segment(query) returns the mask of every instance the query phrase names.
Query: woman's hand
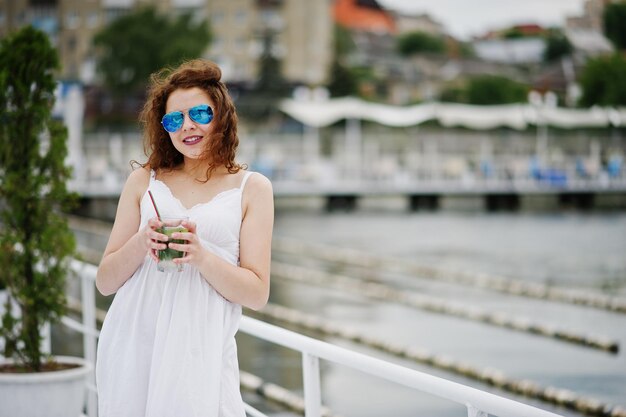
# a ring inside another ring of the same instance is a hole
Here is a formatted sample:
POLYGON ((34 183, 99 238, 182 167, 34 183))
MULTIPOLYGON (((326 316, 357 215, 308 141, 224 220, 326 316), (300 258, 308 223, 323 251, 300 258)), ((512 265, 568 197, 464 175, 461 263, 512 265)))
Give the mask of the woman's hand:
POLYGON ((168 237, 165 235, 160 233, 156 230, 163 226, 163 223, 159 221, 156 217, 149 219, 148 224, 144 228, 141 233, 143 234, 143 241, 148 252, 153 260, 158 262, 158 258, 157 251, 166 249, 167 245, 163 242, 168 242, 168 237))
POLYGON ((177 258, 173 260, 176 264, 188 263, 197 267, 199 263, 204 257, 205 250, 198 237, 196 231, 196 223, 186 220, 180 224, 188 230, 188 232, 176 232, 171 235, 171 240, 178 239, 185 240, 187 244, 169 243, 168 247, 175 250, 180 251, 185 253, 185 256, 181 258, 177 258))

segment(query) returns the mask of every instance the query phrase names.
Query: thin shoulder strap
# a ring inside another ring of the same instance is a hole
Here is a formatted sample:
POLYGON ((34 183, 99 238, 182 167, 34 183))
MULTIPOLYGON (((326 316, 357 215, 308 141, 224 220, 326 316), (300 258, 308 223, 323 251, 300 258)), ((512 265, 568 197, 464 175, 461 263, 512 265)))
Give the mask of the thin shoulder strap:
POLYGON ((252 171, 247 171, 244 176, 244 177, 240 186, 240 189, 242 192, 248 179, 253 173, 252 171))

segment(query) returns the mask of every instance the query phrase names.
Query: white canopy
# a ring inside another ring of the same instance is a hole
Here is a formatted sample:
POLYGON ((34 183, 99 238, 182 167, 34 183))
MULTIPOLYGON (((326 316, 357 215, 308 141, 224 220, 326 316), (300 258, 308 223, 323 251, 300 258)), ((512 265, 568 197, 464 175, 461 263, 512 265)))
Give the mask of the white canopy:
POLYGON ((491 129, 503 126, 521 130, 526 128, 528 121, 525 112, 525 106, 516 104, 510 105, 481 106, 460 104, 444 103, 438 104, 438 110, 434 118, 438 120, 444 127, 461 126, 473 129, 482 130, 491 129))
POLYGON ((402 107, 368 102, 355 98, 348 97, 319 101, 306 101, 287 99, 281 102, 280 109, 290 116, 306 125, 314 127, 324 127, 345 119, 358 119, 376 122, 386 126, 403 127, 418 125, 430 120, 436 120, 444 126, 457 126, 482 130, 500 127, 507 127, 523 130, 530 124, 545 124, 561 128, 606 127, 611 125, 618 126, 626 126, 626 108, 619 109, 594 107, 587 109, 574 109, 543 106, 534 106, 530 104, 494 105, 483 106, 448 103, 428 103, 402 107))

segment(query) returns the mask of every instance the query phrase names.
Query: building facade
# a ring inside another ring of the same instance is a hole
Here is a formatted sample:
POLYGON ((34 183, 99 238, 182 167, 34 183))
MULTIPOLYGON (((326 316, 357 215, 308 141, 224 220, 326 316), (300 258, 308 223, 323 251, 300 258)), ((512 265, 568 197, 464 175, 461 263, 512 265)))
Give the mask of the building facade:
POLYGON ((437 36, 446 36, 447 34, 443 25, 435 20, 429 14, 417 14, 395 13, 394 18, 396 25, 397 32, 399 35, 412 32, 422 32, 437 36))
POLYGON ((584 10, 582 15, 576 16, 571 16, 566 19, 566 28, 580 30, 580 29, 591 30, 601 33, 603 32, 603 14, 605 6, 613 1, 610 0, 587 0, 584 5, 584 10))
POLYGON ((222 66, 226 81, 253 82, 258 71, 257 62, 262 52, 264 36, 271 35, 274 42, 272 53, 282 60, 284 77, 289 81, 313 86, 324 84, 327 80, 333 52, 333 31, 332 0, 318 0, 310 2, 300 2, 281 0, 0 0, 0 38, 22 26, 30 24, 46 32, 59 51, 62 65, 61 77, 89 83, 93 82, 95 74, 95 53, 92 43, 93 36, 108 23, 138 7, 153 6, 160 12, 172 16, 184 13, 191 13, 199 19, 209 19, 214 40, 203 56, 215 61, 222 66))
POLYGON ((206 13, 210 18, 211 25, 215 38, 207 56, 219 63, 224 70, 225 76, 234 81, 253 81, 258 70, 257 63, 263 51, 263 41, 265 36, 271 36, 273 40, 272 53, 282 61, 284 77, 291 82, 314 86, 326 83, 333 52, 333 23, 331 11, 332 0, 320 0, 309 2, 300 2, 277 0, 214 0, 206 3, 206 13))

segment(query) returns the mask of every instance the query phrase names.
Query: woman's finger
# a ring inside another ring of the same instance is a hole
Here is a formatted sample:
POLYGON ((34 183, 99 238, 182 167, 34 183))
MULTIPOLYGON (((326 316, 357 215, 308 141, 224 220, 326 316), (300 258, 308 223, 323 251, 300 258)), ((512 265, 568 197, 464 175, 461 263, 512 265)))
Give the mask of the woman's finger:
POLYGON ((161 227, 162 225, 162 223, 156 217, 152 217, 154 218, 149 219, 148 224, 151 229, 155 229, 161 227))
POLYGON ((148 235, 152 240, 156 241, 160 241, 165 242, 169 240, 168 236, 164 234, 156 232, 157 231, 152 231, 148 233, 148 235))
POLYGON ((192 245, 187 244, 169 243, 168 246, 171 249, 176 250, 181 252, 185 252, 187 253, 193 248, 192 245))
POLYGON ((186 232, 177 232, 172 234, 172 239, 176 239, 189 241, 190 242, 195 241, 195 239, 196 235, 194 233, 186 232))
POLYGON ((178 264, 179 263, 190 263, 192 260, 191 256, 187 254, 186 255, 186 256, 179 258, 177 258, 173 259, 173 262, 178 264))
POLYGON ((195 234, 196 232, 196 223, 191 221, 186 220, 182 222, 182 226, 186 228, 189 232, 195 234))

